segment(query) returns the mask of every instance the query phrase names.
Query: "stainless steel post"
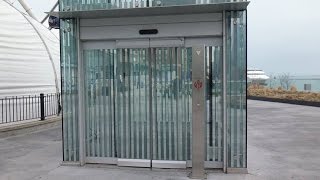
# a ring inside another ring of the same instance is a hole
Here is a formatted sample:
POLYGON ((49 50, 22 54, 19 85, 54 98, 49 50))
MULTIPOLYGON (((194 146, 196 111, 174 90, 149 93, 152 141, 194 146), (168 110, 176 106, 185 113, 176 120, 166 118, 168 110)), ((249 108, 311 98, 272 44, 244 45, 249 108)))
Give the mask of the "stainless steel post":
POLYGON ((78 67, 78 73, 79 95, 78 93, 79 103, 78 105, 79 111, 78 110, 79 116, 79 142, 79 162, 82 167, 85 163, 85 115, 85 97, 84 72, 84 66, 82 54, 82 50, 80 38, 80 20, 81 19, 77 18, 77 39, 78 67))
POLYGON ((206 106, 205 101, 205 63, 204 59, 205 55, 205 51, 204 46, 193 46, 192 49, 192 81, 193 85, 192 94, 192 171, 191 178, 198 179, 203 179, 205 176, 204 168, 205 154, 205 110, 206 106))
POLYGON ((227 155, 228 151, 227 150, 227 88, 226 90, 227 85, 227 81, 226 64, 226 50, 227 46, 226 33, 226 13, 227 12, 223 11, 223 153, 224 151, 223 158, 223 170, 226 174, 227 172, 227 161, 228 163, 227 155))

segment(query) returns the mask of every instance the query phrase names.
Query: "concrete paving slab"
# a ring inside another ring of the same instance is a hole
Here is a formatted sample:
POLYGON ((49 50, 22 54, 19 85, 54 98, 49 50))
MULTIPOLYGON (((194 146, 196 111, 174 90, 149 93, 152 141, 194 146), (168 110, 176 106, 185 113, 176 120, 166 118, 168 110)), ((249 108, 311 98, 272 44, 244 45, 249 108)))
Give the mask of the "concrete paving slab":
MULTIPOLYGON (((259 179, 274 180, 298 179, 305 180, 320 180, 320 108, 293 105, 249 100, 248 105, 248 174, 224 174, 220 172, 212 172, 208 173, 207 179, 212 180, 261 180, 259 179)), ((183 180, 188 179, 189 170, 153 170, 142 168, 125 168, 113 166, 105 166, 87 165, 84 167, 60 166, 62 160, 61 129, 59 126, 48 130, 40 131, 29 134, 0 139, 0 180, 33 180, 37 179, 54 180, 105 180, 114 179, 119 180, 123 179, 136 180, 145 180, 149 179, 162 180, 183 180)))

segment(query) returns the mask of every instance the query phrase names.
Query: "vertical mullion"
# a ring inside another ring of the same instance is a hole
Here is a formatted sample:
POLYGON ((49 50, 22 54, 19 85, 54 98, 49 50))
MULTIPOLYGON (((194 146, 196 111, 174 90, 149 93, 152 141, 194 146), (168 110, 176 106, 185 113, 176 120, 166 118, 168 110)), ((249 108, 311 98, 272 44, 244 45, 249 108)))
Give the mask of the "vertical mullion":
POLYGON ((187 53, 186 48, 183 48, 183 52, 182 59, 181 61, 183 62, 182 71, 184 73, 183 78, 183 101, 184 99, 183 106, 183 111, 182 111, 184 116, 183 120, 184 120, 183 124, 184 128, 184 131, 182 133, 184 137, 183 146, 184 151, 184 155, 183 160, 187 161, 185 160, 189 159, 187 157, 187 147, 188 149, 187 142, 187 113, 185 112, 188 112, 187 107, 187 84, 188 86, 187 79, 187 60, 186 55, 187 53))
POLYGON ((222 108, 223 108, 221 103, 222 93, 223 89, 222 88, 222 80, 223 82, 221 71, 218 71, 223 68, 218 66, 218 65, 222 65, 222 48, 223 47, 219 46, 219 52, 218 56, 216 60, 215 67, 216 76, 219 77, 217 80, 219 82, 219 86, 215 90, 219 92, 218 98, 216 98, 216 105, 218 106, 218 110, 216 107, 216 112, 217 112, 219 116, 217 116, 218 124, 218 143, 219 151, 218 160, 219 162, 222 161, 223 157, 222 158, 223 153, 223 149, 222 142, 223 141, 222 136, 222 123, 223 119, 222 112, 223 114, 222 108))
POLYGON ((131 72, 131 76, 130 76, 132 84, 131 89, 132 87, 132 97, 131 108, 132 106, 131 115, 131 144, 132 142, 131 151, 131 157, 134 159, 138 159, 138 151, 136 151, 136 147, 138 146, 136 139, 137 138, 136 133, 137 133, 136 128, 135 129, 137 122, 138 124, 137 119, 138 119, 136 115, 136 104, 137 102, 135 101, 136 97, 135 95, 136 83, 136 77, 135 72, 136 72, 135 68, 137 55, 136 57, 137 50, 136 49, 132 49, 131 52, 130 66, 131 72))
POLYGON ((104 91, 105 89, 104 96, 104 104, 103 102, 104 110, 104 134, 105 132, 104 139, 105 146, 104 149, 105 157, 112 157, 112 149, 113 145, 112 136, 112 130, 113 126, 112 122, 113 120, 111 114, 113 113, 110 107, 114 105, 110 103, 110 99, 112 96, 112 90, 111 81, 115 79, 111 76, 111 63, 112 61, 111 56, 111 51, 113 50, 107 49, 105 50, 104 51, 103 65, 104 85, 104 91))
POLYGON ((117 58, 117 50, 112 48, 109 52, 111 53, 109 57, 110 57, 110 61, 109 65, 110 65, 109 69, 110 73, 110 77, 109 86, 111 87, 110 91, 110 95, 108 100, 109 104, 109 107, 111 114, 109 115, 111 123, 111 127, 109 127, 111 132, 110 142, 112 143, 111 146, 111 152, 110 156, 113 157, 118 157, 118 144, 119 138, 117 133, 118 131, 118 118, 116 122, 116 120, 118 107, 117 106, 117 95, 118 97, 117 88, 117 66, 116 62, 117 58))
POLYGON ((185 118, 186 114, 183 112, 187 112, 185 110, 185 75, 184 64, 185 66, 184 59, 184 48, 181 48, 181 58, 180 62, 181 72, 181 104, 180 108, 181 114, 181 145, 182 143, 181 149, 182 159, 180 160, 184 160, 186 159, 185 156, 186 155, 185 150, 186 152, 185 145, 185 138, 186 136, 184 135, 185 131, 185 118))
MULTIPOLYGON (((62 81, 62 85, 61 94, 62 103, 63 105, 65 101, 65 97, 62 96, 66 93, 66 81, 65 83, 66 75, 66 62, 65 51, 66 45, 64 48, 63 46, 63 50, 61 53, 61 70, 62 78, 61 76, 62 81)), ((67 152, 67 141, 66 136, 67 138, 66 125, 66 119, 65 112, 67 107, 65 106, 63 111, 62 112, 63 122, 62 120, 63 134, 63 161, 67 161, 68 160, 66 157, 68 153, 67 152)), ((24 120, 24 96, 22 96, 22 119, 20 120, 24 120)), ((65 46, 65 39, 66 41, 65 35, 66 37, 65 33, 62 33, 61 36, 63 39, 61 43, 62 45, 62 42, 65 46)), ((38 97, 38 118, 39 116, 40 106, 39 99, 38 97)))
POLYGON ((170 103, 169 101, 168 110, 169 111, 168 115, 169 121, 168 119, 169 125, 169 160, 174 160, 173 147, 174 142, 172 142, 172 126, 174 122, 173 121, 173 113, 172 108, 173 100, 172 81, 172 77, 173 73, 172 71, 173 53, 173 48, 169 48, 170 50, 169 58, 168 62, 170 65, 170 78, 168 84, 169 82, 170 103))
POLYGON ((87 133, 86 131, 87 135, 87 156, 89 156, 90 157, 92 153, 92 145, 93 141, 92 134, 92 123, 93 117, 92 119, 93 109, 93 87, 92 80, 93 82, 93 77, 92 73, 93 73, 92 67, 92 63, 91 50, 87 50, 86 56, 87 68, 87 74, 86 72, 87 80, 87 87, 90 93, 90 95, 88 98, 88 110, 87 108, 88 113, 87 128, 86 127, 87 133))
POLYGON ((115 72, 114 76, 116 80, 115 79, 114 85, 115 93, 115 100, 114 105, 115 103, 115 110, 114 108, 115 113, 115 117, 114 118, 118 121, 115 121, 115 136, 117 140, 115 144, 118 147, 116 148, 115 149, 115 154, 119 159, 122 155, 122 148, 121 121, 121 109, 120 105, 121 103, 121 99, 120 94, 121 96, 120 87, 121 89, 120 76, 120 59, 121 49, 117 49, 115 50, 116 54, 114 60, 114 68, 115 72))
POLYGON ((170 49, 168 46, 166 49, 166 53, 167 52, 163 62, 164 70, 164 108, 163 106, 164 111, 165 131, 165 141, 166 153, 168 150, 168 154, 166 154, 165 159, 166 160, 170 160, 170 148, 169 141, 170 137, 169 134, 170 130, 169 126, 170 122, 168 117, 168 113, 167 113, 169 109, 167 107, 167 99, 169 95, 169 90, 167 78, 168 78, 168 65, 169 59, 170 49))
POLYGON ((148 99, 146 106, 150 108, 147 109, 146 107, 146 114, 147 130, 146 134, 147 134, 146 138, 147 142, 147 157, 150 157, 147 159, 152 159, 151 153, 153 152, 153 146, 152 148, 153 143, 151 143, 153 137, 152 136, 152 130, 153 126, 152 117, 152 72, 152 66, 153 56, 151 52, 152 49, 149 46, 148 51, 148 59, 146 63, 149 65, 147 65, 148 69, 148 85, 149 85, 146 91, 148 92, 146 96, 146 99, 148 99))
POLYGON ((217 113, 216 94, 216 83, 215 85, 215 89, 214 94, 212 94, 213 88, 212 83, 213 79, 215 82, 215 78, 213 70, 215 67, 214 63, 217 61, 216 57, 215 55, 217 51, 217 47, 214 47, 210 46, 210 60, 209 58, 210 64, 210 80, 211 85, 209 90, 210 90, 211 97, 210 100, 210 110, 212 122, 211 126, 212 132, 211 137, 212 137, 211 141, 212 139, 213 155, 213 161, 217 160, 218 150, 219 150, 216 145, 216 135, 217 113), (214 102, 214 107, 213 105, 214 102), (214 111, 214 115, 213 113, 214 111))
POLYGON ((107 82, 108 78, 106 75, 106 62, 108 62, 110 60, 106 58, 106 50, 104 49, 102 50, 101 51, 101 56, 102 64, 101 71, 101 77, 102 81, 101 94, 102 97, 101 102, 101 117, 100 115, 101 121, 101 133, 102 131, 101 140, 101 155, 102 157, 106 157, 107 154, 108 156, 108 148, 110 145, 109 139, 105 137, 107 136, 109 136, 109 132, 107 127, 106 129, 107 122, 109 118, 105 117, 107 116, 105 115, 109 113, 108 110, 106 103, 107 91, 106 80, 107 82))
POLYGON ((151 159, 158 159, 160 150, 159 147, 159 136, 158 138, 159 132, 159 121, 157 116, 158 111, 157 98, 157 77, 156 79, 157 71, 157 54, 158 49, 156 48, 152 48, 151 53, 152 60, 151 61, 152 73, 151 71, 153 81, 152 82, 151 98, 152 100, 151 107, 152 111, 152 115, 151 124, 152 122, 151 128, 152 132, 151 133, 150 132, 152 141, 151 140, 152 152, 151 150, 152 155, 151 159))
MULTIPOLYGON (((237 68, 236 72, 237 74, 236 78, 237 77, 236 81, 237 99, 240 99, 239 104, 236 105, 236 114, 235 119, 237 123, 236 130, 236 136, 237 136, 236 140, 237 150, 236 167, 240 167, 240 157, 241 153, 240 146, 241 145, 240 140, 240 123, 242 120, 242 116, 239 116, 239 118, 238 118, 238 114, 242 115, 241 114, 241 105, 242 103, 240 97, 241 99, 241 89, 239 92, 239 82, 241 82, 241 76, 239 71, 237 68), (240 109, 240 113, 238 113, 238 109, 240 109)), ((237 44, 235 48, 236 50, 237 48, 237 58, 235 61, 236 64, 235 67, 241 67, 241 59, 242 55, 241 50, 241 37, 240 32, 241 34, 240 26, 242 23, 240 20, 241 13, 239 12, 237 12, 237 17, 236 34, 236 38, 237 44)))
POLYGON ((213 81, 215 86, 211 88, 214 93, 212 96, 211 100, 214 105, 214 106, 212 105, 211 111, 215 113, 212 116, 214 125, 212 127, 215 133, 213 134, 213 138, 214 142, 213 143, 215 155, 214 153, 214 161, 219 161, 220 148, 219 143, 219 137, 218 139, 219 133, 219 119, 218 117, 219 107, 217 104, 217 83, 216 79, 217 75, 215 72, 216 67, 216 63, 219 59, 219 56, 217 56, 217 53, 219 53, 219 47, 217 46, 213 46, 212 49, 212 55, 211 53, 212 61, 212 65, 210 71, 211 71, 212 81, 213 81))
MULTIPOLYGON (((189 151, 188 153, 189 155, 188 160, 191 160, 191 155, 192 147, 191 143, 192 143, 191 139, 192 135, 192 97, 191 99, 192 91, 192 87, 191 89, 192 83, 191 69, 192 65, 192 55, 189 54, 190 56, 187 61, 188 65, 188 72, 190 72, 188 76, 188 80, 191 85, 188 86, 189 91, 188 92, 188 124, 188 131, 190 135, 188 137, 188 147, 189 151), (190 63, 189 60, 189 59, 191 59, 190 63)), ((193 49, 189 48, 188 50, 189 52, 193 49)), ((188 53, 187 56, 188 58, 188 53)))
MULTIPOLYGON (((174 102, 172 104, 172 113, 174 124, 174 130, 173 134, 174 144, 174 160, 178 160, 178 127, 177 122, 178 122, 176 114, 177 112, 176 113, 177 104, 176 104, 178 96, 177 98, 177 82, 173 82, 173 87, 176 87, 176 88, 173 88, 174 100, 174 102)), ((174 65, 175 75, 176 80, 177 78, 177 48, 173 48, 173 53, 172 64, 174 65)))
POLYGON ((105 56, 104 61, 105 61, 104 66, 104 73, 106 77, 106 91, 106 95, 104 104, 106 112, 105 117, 105 128, 106 134, 105 138, 106 142, 106 148, 105 146, 106 152, 106 157, 113 157, 113 145, 114 147, 113 138, 113 129, 114 127, 112 114, 113 114, 112 108, 113 104, 112 105, 111 97, 113 97, 112 90, 113 92, 113 87, 111 81, 115 80, 114 79, 112 75, 112 70, 113 64, 112 66, 113 57, 112 59, 113 50, 108 48, 105 52, 105 56))
POLYGON ((119 71, 118 69, 118 74, 120 85, 118 86, 119 88, 119 94, 118 109, 119 119, 117 118, 119 121, 120 122, 119 127, 120 145, 120 151, 121 149, 120 157, 123 158, 125 157, 124 146, 125 142, 124 141, 124 134, 123 130, 124 126, 123 119, 123 110, 124 108, 122 107, 123 103, 123 79, 122 75, 123 63, 122 61, 123 57, 123 49, 119 49, 119 53, 118 57, 119 57, 118 61, 119 71))
POLYGON ((99 142, 98 135, 99 131, 98 127, 99 117, 99 107, 98 109, 99 103, 99 95, 98 91, 99 83, 97 82, 99 78, 99 73, 97 76, 98 68, 99 70, 98 64, 99 58, 98 60, 97 51, 99 50, 94 50, 93 57, 94 55, 94 60, 95 78, 94 76, 95 82, 95 88, 94 90, 95 94, 94 119, 94 144, 95 142, 94 151, 94 157, 96 157, 98 156, 99 142))
POLYGON ((167 147, 166 134, 167 130, 166 123, 167 125, 166 118, 164 112, 167 110, 165 109, 164 108, 164 102, 165 98, 164 93, 165 89, 164 76, 165 75, 164 68, 166 59, 167 49, 168 48, 163 48, 163 52, 162 57, 160 63, 161 61, 160 68, 161 66, 160 72, 161 86, 162 92, 160 97, 161 99, 161 111, 162 129, 163 147, 163 160, 167 160, 167 147))
POLYGON ((207 75, 208 77, 210 73, 207 72, 208 68, 210 68, 209 61, 209 51, 210 51, 209 47, 205 47, 205 68, 205 82, 206 86, 205 93, 205 112, 206 112, 205 116, 205 120, 206 124, 205 126, 206 134, 205 132, 206 144, 205 142, 206 148, 205 146, 206 154, 206 160, 208 161, 211 157, 212 152, 211 151, 212 147, 209 145, 211 145, 210 138, 209 139, 211 132, 212 134, 210 127, 210 106, 207 101, 207 97, 209 94, 208 87, 210 87, 209 85, 209 81, 207 81, 207 75))
MULTIPOLYGON (((63 39, 63 44, 65 44, 64 51, 62 51, 62 63, 63 83, 63 91, 62 95, 65 97, 62 97, 64 106, 64 108, 62 112, 63 114, 63 136, 64 140, 63 145, 63 154, 64 158, 63 161, 67 161, 69 160, 68 145, 68 132, 70 131, 67 131, 68 127, 68 118, 66 114, 68 106, 65 102, 68 102, 66 101, 67 87, 67 81, 66 83, 67 77, 67 60, 65 51, 67 51, 66 48, 67 47, 66 42, 65 42, 67 38, 65 33, 62 33, 63 39)), ((25 111, 24 102, 25 104, 24 95, 22 98, 22 102, 23 106, 22 109, 23 113, 22 117, 24 121, 25 118, 25 111)), ((38 104, 38 116, 39 118, 40 106, 40 101, 38 98, 39 103, 38 104)))
POLYGON ((97 157, 100 157, 101 155, 100 151, 101 151, 101 116, 101 108, 100 110, 101 102, 101 79, 101 63, 100 65, 101 59, 101 50, 96 50, 96 54, 97 62, 96 66, 98 75, 97 80, 97 106, 96 108, 97 112, 97 116, 96 120, 97 120, 96 126, 97 132, 97 157))
POLYGON ((116 139, 117 139, 116 134, 117 130, 116 132, 117 126, 115 121, 116 115, 116 99, 117 95, 115 85, 116 81, 115 78, 116 77, 115 74, 116 74, 115 70, 116 64, 115 66, 115 61, 116 55, 115 57, 116 50, 112 49, 108 51, 110 52, 109 57, 110 62, 108 63, 109 67, 109 74, 110 78, 109 85, 110 89, 109 102, 109 113, 110 111, 109 118, 109 128, 111 133, 110 140, 109 142, 112 143, 111 146, 111 151, 109 155, 111 157, 117 157, 116 150, 117 152, 116 139))
MULTIPOLYGON (((242 131, 243 139, 242 143, 243 145, 243 158, 244 164, 243 162, 243 167, 247 168, 247 104, 246 100, 247 92, 245 92, 242 94, 246 97, 243 98, 243 101, 245 101, 245 109, 241 110, 244 112, 243 121, 243 125, 242 123, 243 129, 243 133, 242 131)), ((242 70, 246 70, 247 64, 247 31, 248 27, 247 22, 247 18, 248 16, 247 11, 244 11, 245 16, 243 20, 245 24, 241 27, 245 28, 243 30, 244 35, 243 40, 244 41, 243 44, 244 45, 243 49, 244 57, 243 62, 244 60, 244 66, 242 70)), ((246 84, 247 76, 243 77, 243 81, 245 81, 244 90, 245 91, 246 91, 247 87, 247 82, 246 84)))
POLYGON ((129 105, 130 105, 129 109, 130 129, 130 142, 131 148, 130 152, 132 160, 133 159, 135 159, 135 149, 136 144, 134 140, 134 129, 135 131, 134 125, 135 119, 134 112, 135 114, 134 107, 135 103, 134 98, 134 88, 135 90, 134 83, 134 58, 135 58, 134 54, 135 50, 131 49, 130 48, 128 53, 129 55, 128 59, 129 71, 129 97, 130 101, 129 105))
POLYGON ((142 159, 146 159, 145 154, 145 135, 144 133, 145 129, 145 116, 144 112, 147 110, 146 108, 146 98, 145 100, 146 95, 147 83, 146 79, 147 75, 146 66, 146 57, 147 57, 146 53, 146 49, 143 49, 143 59, 142 63, 140 58, 139 60, 140 64, 139 68, 141 69, 141 65, 143 67, 144 83, 144 97, 141 97, 141 91, 140 89, 139 93, 140 101, 139 99, 140 104, 139 117, 141 117, 141 136, 141 151, 142 159), (145 105, 144 107, 141 107, 141 99, 142 98, 143 103, 142 104, 145 105), (144 109, 143 111, 141 110, 144 109))
MULTIPOLYGON (((231 140, 230 149, 231 147, 230 152, 231 150, 230 161, 231 159, 230 167, 234 167, 234 147, 233 149, 234 143, 234 110, 231 104, 229 105, 230 109, 230 130, 231 128, 230 135, 231 140)), ((230 73, 230 80, 229 78, 230 84, 230 89, 229 93, 230 101, 229 103, 232 103, 232 93, 234 88, 233 84, 232 80, 233 81, 234 72, 232 70, 232 62, 235 57, 234 56, 233 48, 234 46, 234 40, 235 39, 231 38, 231 56, 229 65, 230 73)), ((233 38, 234 31, 234 27, 232 24, 234 23, 230 23, 229 21, 231 30, 230 34, 233 38)), ((231 22, 235 21, 234 20, 233 16, 234 16, 233 12, 231 12, 231 22)))
POLYGON ((177 93, 176 100, 176 113, 177 119, 176 117, 177 123, 177 128, 178 126, 177 133, 178 143, 178 147, 176 150, 178 154, 178 160, 182 160, 182 120, 181 111, 180 106, 181 108, 180 95, 180 85, 182 80, 181 79, 181 54, 182 52, 181 47, 178 47, 177 50, 176 69, 176 75, 177 79, 176 83, 177 88, 175 89, 177 90, 176 95, 177 93))
POLYGON ((141 71, 140 66, 141 50, 139 49, 136 50, 137 56, 137 67, 138 65, 137 76, 136 82, 137 84, 137 88, 140 88, 137 90, 138 95, 137 100, 139 102, 135 102, 138 104, 137 110, 138 111, 134 113, 138 115, 136 116, 139 118, 135 118, 135 122, 136 122, 135 126, 136 136, 136 158, 139 159, 140 159, 140 134, 139 127, 141 127, 141 96, 140 98, 141 94, 141 80, 140 82, 141 71))
MULTIPOLYGON (((96 116, 95 118, 96 104, 96 84, 97 83, 93 82, 92 93, 92 110, 91 127, 91 156, 94 157, 95 157, 95 122, 96 116)), ((96 81, 96 68, 95 61, 94 52, 93 50, 90 54, 90 57, 92 65, 93 70, 92 75, 92 77, 91 77, 93 81, 96 81)))
MULTIPOLYGON (((68 57, 68 71, 67 73, 69 77, 67 78, 65 78, 69 81, 68 86, 69 86, 67 90, 68 92, 68 99, 70 99, 66 102, 68 102, 68 110, 66 111, 68 115, 67 114, 68 128, 68 153, 69 161, 72 161, 72 142, 72 134, 71 127, 72 129, 71 121, 72 123, 71 108, 71 100, 72 96, 71 89, 72 89, 71 80, 72 75, 71 74, 71 58, 70 56, 66 56, 68 57)), ((71 43, 68 47, 68 51, 70 52, 71 46, 72 48, 71 43)), ((71 52, 70 54, 72 54, 71 52)), ((69 37, 70 39, 70 36, 69 37)))
POLYGON ((156 86, 157 90, 156 96, 157 100, 157 111, 158 129, 158 159, 161 160, 162 160, 163 151, 162 149, 163 143, 162 124, 163 123, 162 118, 162 113, 161 115, 162 110, 158 108, 161 108, 161 96, 158 98, 159 91, 158 84, 161 88, 161 63, 163 55, 163 48, 159 48, 157 51, 157 52, 162 53, 157 56, 155 64, 158 66, 157 71, 157 73, 155 73, 155 79, 158 79, 158 82, 156 86))
POLYGON ((143 133, 144 133, 142 137, 143 137, 144 148, 143 149, 145 157, 145 159, 148 159, 150 154, 149 151, 150 147, 149 142, 149 133, 148 128, 150 128, 149 125, 149 116, 148 112, 149 102, 150 97, 149 96, 150 82, 149 84, 150 74, 150 69, 151 67, 149 66, 150 56, 150 49, 148 48, 146 49, 145 50, 145 58, 144 67, 146 72, 145 73, 145 79, 146 85, 145 85, 144 106, 145 106, 144 111, 144 123, 143 127, 144 127, 143 133))
MULTIPOLYGON (((77 69, 78 63, 77 64, 78 60, 77 53, 72 53, 72 57, 74 68, 74 69, 72 72, 72 76, 73 86, 77 88, 76 89, 73 95, 72 107, 72 117, 73 123, 72 121, 73 129, 73 136, 72 134, 73 140, 73 161, 78 161, 77 157, 78 148, 77 139, 78 133, 77 135, 78 125, 78 120, 77 116, 78 114, 76 113, 78 108, 78 106, 76 106, 78 103, 78 98, 77 98, 79 90, 77 86, 77 79, 76 79, 78 71, 77 69)), ((77 46, 75 42, 72 42, 72 52, 77 52, 77 46)), ((77 31, 73 25, 73 31, 77 31)), ((48 103, 46 103, 47 105, 48 108, 48 103)), ((47 111, 48 113, 48 110, 47 111)))
POLYGON ((126 132, 126 158, 130 158, 130 149, 131 145, 130 140, 130 123, 131 119, 130 114, 130 87, 127 88, 129 88, 127 92, 126 88, 126 84, 128 84, 129 87, 130 85, 130 76, 128 79, 129 70, 128 66, 129 62, 129 49, 125 49, 125 56, 124 61, 125 59, 124 66, 124 81, 125 83, 124 88, 125 94, 124 103, 125 111, 124 109, 125 114, 126 132))
MULTIPOLYGON (((122 121, 123 139, 124 139, 123 144, 123 152, 124 152, 122 157, 124 158, 128 158, 128 140, 127 133, 128 135, 127 122, 127 107, 126 109, 127 104, 126 86, 126 77, 123 75, 125 75, 126 67, 126 50, 128 49, 123 49, 122 52, 121 57, 122 55, 121 64, 121 69, 122 69, 121 73, 123 81, 122 90, 122 121)), ((121 0, 120 3, 122 4, 121 0)), ((122 5, 121 6, 122 8, 122 5)))
POLYGON ((154 143, 155 149, 157 149, 156 157, 159 161, 161 159, 161 155, 162 151, 161 146, 161 118, 159 109, 158 90, 158 85, 160 82, 157 77, 159 73, 159 62, 161 59, 162 53, 162 49, 158 48, 154 48, 154 54, 153 54, 155 62, 154 63, 154 68, 155 70, 153 74, 155 83, 154 84, 154 95, 153 95, 155 102, 154 101, 154 106, 155 112, 154 110, 155 117, 154 115, 154 120, 156 127, 156 136, 155 140, 156 140, 154 143))
POLYGON ((89 63, 88 64, 89 59, 87 57, 87 51, 85 50, 81 53, 83 53, 83 64, 85 71, 84 69, 85 77, 85 84, 84 82, 85 88, 85 123, 85 144, 86 148, 85 153, 86 151, 85 155, 86 157, 90 155, 89 154, 90 150, 88 146, 89 146, 89 140, 88 142, 89 134, 88 136, 89 129, 88 131, 89 126, 88 123, 90 119, 89 114, 90 110, 90 105, 89 101, 90 101, 89 97, 92 97, 88 95, 88 92, 91 92, 88 85, 89 83, 88 74, 90 74, 89 63))

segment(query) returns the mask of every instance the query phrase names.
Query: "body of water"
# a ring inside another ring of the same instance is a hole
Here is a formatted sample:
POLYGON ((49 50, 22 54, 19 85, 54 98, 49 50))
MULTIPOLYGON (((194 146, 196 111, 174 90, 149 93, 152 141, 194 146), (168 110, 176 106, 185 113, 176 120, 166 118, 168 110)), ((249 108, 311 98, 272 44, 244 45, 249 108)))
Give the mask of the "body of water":
MULTIPOLYGON (((299 91, 304 91, 304 85, 307 84, 311 84, 311 91, 314 92, 320 92, 320 75, 315 75, 317 76, 293 76, 290 78, 291 84, 291 86, 295 86, 298 90, 299 91)), ((280 86, 280 82, 277 76, 275 79, 272 79, 267 81, 268 87, 276 88, 280 86)))

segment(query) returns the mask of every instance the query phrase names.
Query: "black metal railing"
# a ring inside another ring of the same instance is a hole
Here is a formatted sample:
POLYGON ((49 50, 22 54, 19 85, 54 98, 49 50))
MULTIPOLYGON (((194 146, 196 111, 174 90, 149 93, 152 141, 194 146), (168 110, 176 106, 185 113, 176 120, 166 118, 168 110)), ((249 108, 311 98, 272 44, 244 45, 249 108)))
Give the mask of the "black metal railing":
POLYGON ((8 97, 0 98, 0 124, 15 122, 26 120, 35 119, 39 119, 44 120, 47 116, 59 115, 61 109, 60 102, 60 94, 58 93, 56 94, 44 94, 29 96, 20 96, 8 97))

